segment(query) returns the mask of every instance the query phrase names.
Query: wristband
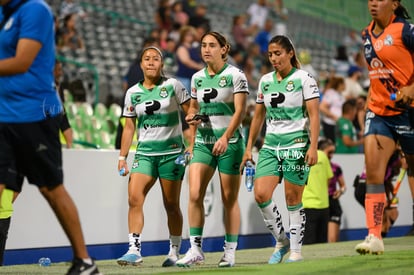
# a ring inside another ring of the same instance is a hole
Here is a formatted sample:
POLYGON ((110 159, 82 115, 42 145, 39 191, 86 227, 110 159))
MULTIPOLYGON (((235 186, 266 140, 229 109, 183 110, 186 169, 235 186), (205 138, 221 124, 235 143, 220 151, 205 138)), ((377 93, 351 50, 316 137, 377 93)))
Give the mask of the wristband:
POLYGON ((122 160, 126 160, 126 156, 119 156, 118 160, 119 158, 120 162, 122 160))
POLYGON ((340 189, 341 193, 344 194, 346 190, 346 188, 344 187, 340 189))

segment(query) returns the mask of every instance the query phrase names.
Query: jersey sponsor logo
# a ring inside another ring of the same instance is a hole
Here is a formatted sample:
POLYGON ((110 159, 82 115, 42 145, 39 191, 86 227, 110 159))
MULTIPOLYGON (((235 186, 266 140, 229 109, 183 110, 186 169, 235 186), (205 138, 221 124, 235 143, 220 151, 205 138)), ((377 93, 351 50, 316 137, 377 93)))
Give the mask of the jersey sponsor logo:
POLYGON ((202 84, 202 80, 200 79, 198 79, 195 83, 197 87, 201 87, 202 84))
POLYGON ((286 88, 285 86, 286 91, 290 92, 294 90, 295 88, 294 82, 293 81, 289 81, 286 86, 286 88))
POLYGON ((168 96, 168 92, 166 88, 164 87, 162 87, 160 91, 160 94, 159 94, 161 98, 166 98, 168 96))
POLYGON ((393 45, 394 43, 393 39, 391 35, 387 35, 384 41, 384 45, 389 46, 393 45))
POLYGON ((145 113, 149 115, 153 115, 155 111, 159 110, 161 107, 161 105, 159 101, 153 100, 154 101, 149 101, 145 102, 145 109, 146 107, 145 113))
POLYGON ((218 91, 216 89, 212 88, 206 88, 208 89, 204 89, 204 93, 203 100, 205 103, 210 103, 212 98, 213 99, 216 98, 218 94, 218 91))
POLYGON ((384 66, 380 59, 376 58, 373 58, 371 61, 370 66, 375 69, 376 68, 380 68, 384 67, 384 66))
POLYGON ((272 107, 273 108, 277 108, 279 104, 285 101, 285 95, 282 93, 276 92, 278 93, 273 93, 270 95, 271 101, 270 99, 270 104, 272 107))
POLYGON ((219 81, 218 85, 223 88, 224 87, 228 86, 227 85, 227 81, 226 77, 222 76, 219 81))

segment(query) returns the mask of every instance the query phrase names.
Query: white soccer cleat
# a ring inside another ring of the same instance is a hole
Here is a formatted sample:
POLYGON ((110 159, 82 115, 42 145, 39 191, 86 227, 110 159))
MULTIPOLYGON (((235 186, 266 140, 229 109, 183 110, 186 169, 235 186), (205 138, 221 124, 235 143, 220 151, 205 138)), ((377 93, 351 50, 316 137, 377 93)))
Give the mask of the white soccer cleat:
POLYGON ((226 250, 225 248, 224 254, 220 260, 218 264, 218 267, 233 267, 235 264, 235 250, 226 250))
POLYGON ((204 255, 201 249, 191 248, 187 251, 187 252, 183 258, 176 261, 176 266, 183 267, 189 267, 192 265, 197 264, 195 265, 203 264, 204 262, 204 255))
POLYGON ((378 238, 372 234, 369 234, 365 239, 364 241, 358 244, 357 244, 355 248, 358 253, 363 255, 366 254, 372 254, 376 255, 383 254, 384 252, 384 245, 383 240, 378 238))

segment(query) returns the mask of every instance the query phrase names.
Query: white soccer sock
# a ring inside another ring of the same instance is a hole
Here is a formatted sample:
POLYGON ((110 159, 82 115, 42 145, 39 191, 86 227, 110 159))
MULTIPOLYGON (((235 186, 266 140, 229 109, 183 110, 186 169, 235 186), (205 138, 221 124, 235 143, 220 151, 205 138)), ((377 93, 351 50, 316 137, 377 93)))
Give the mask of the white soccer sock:
POLYGON ((137 233, 129 233, 129 251, 137 253, 137 254, 141 252, 141 235, 137 233))
POLYGON ((175 236, 171 235, 170 238, 170 250, 176 250, 177 254, 179 253, 181 246, 182 237, 180 236, 175 236))
POLYGON ((190 236, 190 242, 191 248, 198 249, 196 250, 201 250, 202 246, 202 236, 198 235, 193 235, 195 236, 190 236))
POLYGON ((273 200, 269 203, 270 204, 261 209, 260 205, 259 207, 260 210, 264 219, 265 224, 277 242, 284 241, 287 237, 283 226, 282 217, 276 205, 273 200))
POLYGON ((239 243, 235 242, 229 242, 225 241, 224 248, 225 251, 235 251, 237 247, 237 244, 239 243))
POLYGON ((290 248, 292 253, 301 253, 301 249, 302 247, 305 230, 305 226, 306 220, 305 212, 302 205, 300 205, 300 208, 294 210, 290 210, 288 209, 290 220, 290 248))

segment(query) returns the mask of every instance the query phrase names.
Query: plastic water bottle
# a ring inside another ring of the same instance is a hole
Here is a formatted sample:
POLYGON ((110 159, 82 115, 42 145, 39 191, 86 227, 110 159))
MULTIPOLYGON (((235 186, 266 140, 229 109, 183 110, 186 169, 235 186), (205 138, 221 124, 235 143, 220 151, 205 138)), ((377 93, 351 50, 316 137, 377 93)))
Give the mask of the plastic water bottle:
POLYGON ((255 167, 253 163, 251 161, 247 161, 245 165, 245 184, 248 192, 251 192, 253 188, 254 184, 255 167))
POLYGON ((402 96, 401 92, 399 91, 395 92, 397 93, 393 93, 390 95, 390 99, 394 101, 397 101, 401 100, 402 96))
POLYGON ((39 266, 47 267, 51 265, 51 259, 47 257, 43 257, 41 258, 40 258, 38 262, 39 262, 39 266))
POLYGON ((125 169, 123 166, 119 171, 119 175, 122 176, 125 174, 125 169))
POLYGON ((179 155, 175 161, 176 164, 180 165, 185 166, 189 163, 190 159, 190 154, 189 152, 185 152, 184 154, 179 155))

